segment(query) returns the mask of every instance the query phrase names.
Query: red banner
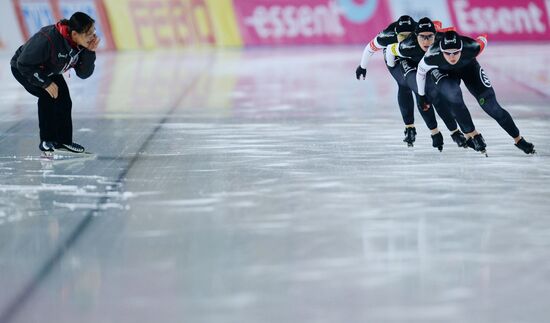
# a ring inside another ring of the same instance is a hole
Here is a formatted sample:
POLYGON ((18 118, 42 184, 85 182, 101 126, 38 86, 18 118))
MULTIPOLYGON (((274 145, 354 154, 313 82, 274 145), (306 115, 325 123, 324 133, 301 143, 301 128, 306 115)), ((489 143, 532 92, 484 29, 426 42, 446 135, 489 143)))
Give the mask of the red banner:
POLYGON ((376 0, 305 0, 301 1, 289 0, 234 0, 234 5, 243 40, 245 45, 334 44, 367 43, 390 23, 391 18, 386 1, 376 0))

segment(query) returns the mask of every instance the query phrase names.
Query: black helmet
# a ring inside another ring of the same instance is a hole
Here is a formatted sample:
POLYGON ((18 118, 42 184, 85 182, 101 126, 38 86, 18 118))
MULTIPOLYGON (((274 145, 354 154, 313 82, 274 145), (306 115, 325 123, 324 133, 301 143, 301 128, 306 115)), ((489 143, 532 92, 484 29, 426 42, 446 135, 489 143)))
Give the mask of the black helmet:
POLYGON ((409 16, 407 15, 403 15, 398 19, 396 23, 395 30, 396 33, 407 32, 413 32, 415 29, 416 24, 414 20, 409 16))
POLYGON ((436 31, 435 26, 431 19, 430 19, 427 17, 422 17, 418 22, 415 31, 416 34, 418 34, 422 32, 430 32, 435 33, 436 31))
POLYGON ((462 48, 462 41, 460 37, 456 31, 446 31, 444 35, 440 42, 440 46, 441 50, 455 50, 453 49, 461 50, 462 48))

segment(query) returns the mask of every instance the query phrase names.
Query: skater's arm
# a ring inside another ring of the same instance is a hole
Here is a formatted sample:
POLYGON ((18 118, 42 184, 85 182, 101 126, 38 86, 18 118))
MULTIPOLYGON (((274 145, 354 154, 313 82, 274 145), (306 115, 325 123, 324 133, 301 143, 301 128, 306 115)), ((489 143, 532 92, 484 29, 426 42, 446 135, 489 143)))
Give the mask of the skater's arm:
POLYGON ((399 48, 400 43, 394 43, 389 45, 386 51, 386 53, 389 52, 391 52, 392 55, 396 57, 404 57, 399 48))
POLYGON ((428 72, 432 69, 437 68, 437 66, 433 66, 429 65, 426 63, 424 58, 423 58, 418 65, 417 71, 416 78, 418 93, 420 96, 424 96, 425 94, 426 76, 428 72))
POLYGON ((74 68, 78 77, 82 79, 86 79, 92 75, 95 68, 96 53, 87 49, 83 49, 79 56, 79 59, 74 68))
POLYGON ((361 68, 366 69, 371 56, 376 52, 386 47, 379 44, 377 40, 378 36, 377 36, 365 47, 360 64, 361 68))
POLYGON ((31 37, 19 56, 17 60, 17 69, 32 85, 46 89, 52 82, 45 71, 45 66, 48 60, 53 60, 52 53, 52 46, 47 36, 41 33, 38 33, 31 37))
POLYGON ((396 57, 403 57, 399 50, 399 43, 393 43, 388 46, 385 52, 385 58, 386 64, 390 67, 394 67, 395 63, 396 57))
POLYGON ((487 45, 488 40, 487 39, 487 34, 483 34, 483 35, 478 36, 475 41, 479 44, 480 48, 478 54, 476 55, 480 55, 483 51, 487 45))
POLYGON ((78 77, 85 79, 92 75, 95 68, 96 51, 99 45, 101 39, 94 35, 93 39, 89 43, 86 48, 84 48, 80 54, 79 59, 77 63, 74 68, 78 77))
POLYGON ((415 34, 410 34, 406 39, 400 42, 396 42, 388 45, 386 51, 386 62, 388 66, 393 67, 395 64, 395 57, 407 58, 411 58, 415 56, 419 56, 422 57, 424 53, 420 48, 417 42, 415 34))

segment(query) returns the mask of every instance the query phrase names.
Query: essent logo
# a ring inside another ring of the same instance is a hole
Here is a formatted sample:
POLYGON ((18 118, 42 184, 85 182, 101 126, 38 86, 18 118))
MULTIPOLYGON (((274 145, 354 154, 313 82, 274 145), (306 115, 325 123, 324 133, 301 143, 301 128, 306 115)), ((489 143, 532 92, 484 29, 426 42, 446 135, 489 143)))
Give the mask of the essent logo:
POLYGON ((354 23, 363 23, 369 20, 372 16, 376 10, 378 6, 378 0, 338 0, 338 6, 342 9, 343 13, 348 20, 354 23), (363 3, 357 3, 361 1, 363 3))
POLYGON ((245 18, 244 23, 252 27, 260 38, 264 39, 273 38, 277 39, 286 38, 295 38, 304 37, 306 38, 328 36, 343 36, 345 33, 345 29, 340 20, 341 9, 334 1, 330 1, 325 5, 317 5, 313 6, 309 5, 264 5, 255 7, 252 15, 245 18))
POLYGON ((459 28, 466 33, 486 32, 511 34, 520 33, 545 33, 547 28, 544 20, 544 10, 540 8, 533 2, 519 2, 512 7, 499 6, 499 5, 479 7, 471 6, 468 0, 454 0, 453 5, 459 28))

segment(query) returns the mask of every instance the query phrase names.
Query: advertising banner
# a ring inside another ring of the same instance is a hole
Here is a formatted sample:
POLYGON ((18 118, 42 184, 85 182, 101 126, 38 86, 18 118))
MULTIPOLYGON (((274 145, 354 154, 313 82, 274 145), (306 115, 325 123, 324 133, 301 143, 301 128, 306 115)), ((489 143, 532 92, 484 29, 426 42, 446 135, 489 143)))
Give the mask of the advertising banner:
POLYGON ((96 21, 95 25, 97 34, 101 39, 99 50, 114 49, 114 43, 110 31, 109 23, 101 0, 12 0, 15 7, 21 30, 26 40, 44 26, 53 24, 63 18, 69 19, 73 12, 80 11, 89 15, 96 21))
POLYGON ((241 43, 230 0, 104 0, 105 5, 110 19, 112 31, 118 48, 123 49, 144 49, 188 47, 194 45, 233 45, 237 46, 241 43))
POLYGON ((380 0, 307 0, 299 1, 291 0, 233 0, 242 36, 245 45, 281 45, 316 44, 342 44, 365 43, 386 27, 391 21, 391 16, 386 1, 380 0))
POLYGON ((18 47, 23 43, 23 38, 16 18, 14 9, 12 3, 8 1, 0 1, 0 53, 4 52, 8 52, 12 53, 18 47))
POLYGON ((531 0, 527 1, 507 0, 490 1, 484 0, 449 0, 449 8, 453 21, 459 32, 472 36, 476 36, 485 33, 489 34, 489 41, 531 41, 550 40, 550 27, 547 8, 544 0, 531 0))
POLYGON ((408 0, 389 0, 389 3, 393 22, 403 15, 408 15, 417 21, 423 17, 428 17, 433 20, 440 20, 445 28, 453 24, 449 14, 447 0, 414 1, 408 0))

